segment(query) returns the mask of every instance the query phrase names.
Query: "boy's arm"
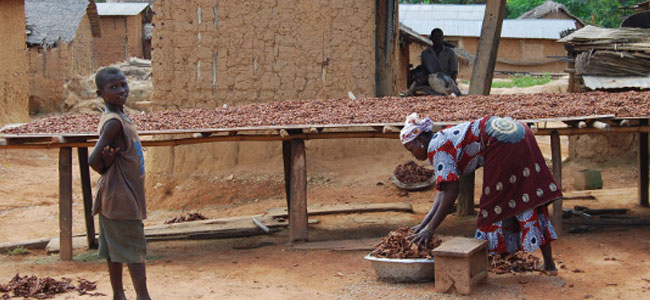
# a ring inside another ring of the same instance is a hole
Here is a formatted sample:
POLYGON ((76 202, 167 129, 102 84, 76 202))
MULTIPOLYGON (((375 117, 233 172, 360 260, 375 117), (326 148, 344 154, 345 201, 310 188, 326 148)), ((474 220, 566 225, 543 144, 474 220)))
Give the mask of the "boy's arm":
POLYGON ((89 158, 88 162, 92 169, 102 174, 111 166, 117 153, 119 152, 120 148, 112 148, 111 145, 122 131, 122 124, 117 120, 109 120, 104 126, 101 134, 89 158))

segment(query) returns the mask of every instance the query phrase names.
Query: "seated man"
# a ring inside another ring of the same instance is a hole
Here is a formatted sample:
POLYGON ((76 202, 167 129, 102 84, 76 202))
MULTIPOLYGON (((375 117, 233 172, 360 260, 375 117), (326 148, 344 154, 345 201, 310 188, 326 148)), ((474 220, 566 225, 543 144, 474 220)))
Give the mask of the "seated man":
POLYGON ((442 29, 436 28, 431 31, 430 38, 433 44, 421 53, 421 63, 429 74, 438 73, 442 73, 452 78, 455 83, 458 73, 458 62, 454 51, 450 48, 444 45, 444 35, 442 29))

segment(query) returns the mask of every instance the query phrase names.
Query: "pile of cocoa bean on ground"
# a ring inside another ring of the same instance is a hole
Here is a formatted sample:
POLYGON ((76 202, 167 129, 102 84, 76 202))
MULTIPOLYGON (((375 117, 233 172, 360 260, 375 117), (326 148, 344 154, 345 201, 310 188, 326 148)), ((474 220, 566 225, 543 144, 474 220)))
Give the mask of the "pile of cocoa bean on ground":
POLYGON ((542 263, 540 259, 523 251, 518 251, 511 254, 507 254, 503 256, 499 255, 489 255, 490 272, 497 273, 495 274, 514 273, 529 272, 538 271, 542 263))
MULTIPOLYGON (((427 116, 436 121, 467 121, 491 115, 508 116, 518 119, 524 119, 583 116, 613 114, 619 117, 647 117, 650 110, 650 92, 631 92, 618 93, 594 92, 584 93, 495 95, 484 96, 470 95, 456 98, 446 97, 395 97, 352 99, 320 99, 300 101, 287 101, 262 104, 253 104, 223 108, 204 109, 166 110, 131 116, 140 131, 184 129, 203 129, 289 125, 361 124, 380 123, 402 123, 408 114, 416 112, 423 117, 427 116)), ((63 116, 46 118, 15 128, 4 130, 5 134, 50 133, 96 133, 100 114, 85 114, 74 116, 63 116)))
POLYGON ((385 237, 381 241, 375 248, 371 255, 375 257, 384 258, 425 258, 429 259, 433 258, 432 250, 440 245, 442 241, 435 233, 432 239, 426 246, 419 247, 413 243, 407 237, 415 233, 414 231, 407 227, 403 227, 391 232, 385 237))
POLYGON ((4 293, 0 299, 9 299, 12 297, 17 297, 41 299, 47 299, 52 298, 57 294, 64 293, 75 290, 81 295, 100 296, 106 296, 105 294, 99 293, 88 293, 96 289, 96 282, 92 282, 81 278, 78 279, 78 286, 72 285, 71 279, 63 278, 59 281, 50 277, 40 278, 36 276, 21 276, 17 274, 6 284, 0 284, 0 292, 4 293), (11 292, 13 295, 8 294, 11 292))
POLYGON ((401 182, 407 184, 414 184, 426 182, 434 175, 434 171, 419 165, 413 161, 408 162, 397 166, 394 172, 395 177, 401 182))
POLYGON ((189 222, 197 220, 203 220, 208 219, 200 213, 196 212, 197 213, 189 213, 186 215, 181 215, 172 219, 165 221, 165 224, 180 223, 185 222, 189 222))

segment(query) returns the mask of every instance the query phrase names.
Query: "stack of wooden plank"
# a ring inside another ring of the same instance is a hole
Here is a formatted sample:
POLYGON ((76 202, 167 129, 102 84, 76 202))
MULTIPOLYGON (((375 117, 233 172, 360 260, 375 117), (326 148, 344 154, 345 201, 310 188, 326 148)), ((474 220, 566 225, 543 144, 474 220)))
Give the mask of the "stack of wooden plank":
POLYGON ((577 54, 575 65, 577 75, 615 76, 650 76, 650 29, 638 28, 615 28, 611 29, 587 26, 559 40, 559 42, 568 44, 577 54))

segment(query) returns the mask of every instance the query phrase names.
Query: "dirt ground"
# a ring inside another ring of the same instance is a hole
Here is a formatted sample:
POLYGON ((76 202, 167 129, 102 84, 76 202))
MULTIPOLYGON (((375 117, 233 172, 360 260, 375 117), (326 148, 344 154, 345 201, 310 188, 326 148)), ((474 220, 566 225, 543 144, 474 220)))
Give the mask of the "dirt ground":
MULTIPOLYGON (((370 263, 362 259, 364 251, 301 251, 290 248, 286 229, 270 236, 217 240, 152 242, 148 244, 147 276, 153 299, 274 299, 283 298, 306 299, 568 299, 584 298, 605 299, 642 299, 650 297, 650 230, 646 227, 618 227, 578 234, 562 233, 560 239, 553 244, 554 255, 561 269, 558 277, 549 277, 537 273, 493 275, 469 297, 435 293, 432 283, 398 284, 378 281, 370 263)), ((407 202, 413 204, 416 214, 393 212, 318 216, 319 223, 310 226, 310 240, 314 241, 379 237, 398 227, 416 224, 430 207, 435 191, 412 192, 402 198, 388 179, 395 166, 410 159, 406 152, 370 157, 357 157, 332 161, 310 161, 308 156, 309 175, 308 198, 309 204, 407 202)), ((149 201, 150 215, 145 225, 156 225, 182 213, 198 211, 210 218, 245 215, 264 212, 268 208, 284 205, 281 162, 279 158, 264 165, 258 165, 255 173, 245 166, 224 172, 207 181, 189 178, 173 187, 159 186, 149 201)), ((53 150, 33 151, 1 150, 0 157, 0 243, 58 236, 57 197, 57 152, 53 150)), ((48 255, 42 250, 33 250, 27 255, 0 254, 0 283, 7 283, 15 274, 75 278, 79 277, 98 282, 98 291, 110 296, 110 285, 105 263, 95 258, 96 251, 75 250, 74 262, 61 262, 56 255, 48 255)), ((565 201, 565 206, 584 205, 594 208, 603 207, 631 208, 634 215, 650 216, 650 209, 639 207, 633 194, 592 200, 565 201)), ((636 168, 633 164, 622 163, 602 169, 605 189, 636 186, 636 168)), ((439 230, 440 235, 473 236, 474 218, 449 216, 439 230)), ((78 172, 74 172, 74 233, 84 234, 78 172)), ((111 297, 90 297, 67 293, 53 299, 107 299, 111 297)), ((569 174, 574 169, 593 166, 568 162, 562 172, 569 174)), ((125 287, 128 296, 134 300, 135 294, 125 272, 125 287)), ((540 146, 548 157, 548 137, 539 137, 540 146)), ((571 190, 571 178, 565 174, 564 188, 571 190)), ((477 177, 477 192, 480 187, 480 171, 477 177)))

